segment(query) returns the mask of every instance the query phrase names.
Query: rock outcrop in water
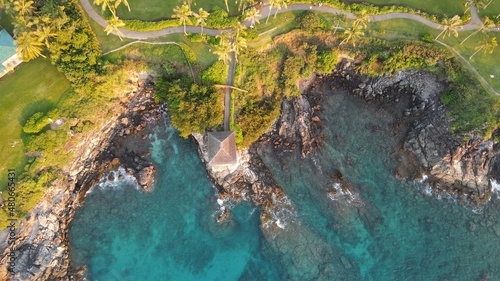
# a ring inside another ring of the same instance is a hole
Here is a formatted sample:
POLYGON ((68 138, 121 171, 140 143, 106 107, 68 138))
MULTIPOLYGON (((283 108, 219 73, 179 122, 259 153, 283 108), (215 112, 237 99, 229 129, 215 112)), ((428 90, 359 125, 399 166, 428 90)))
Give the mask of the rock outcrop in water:
POLYGON ((82 280, 85 269, 74 270, 71 266, 69 252, 68 228, 73 218, 75 211, 81 204, 88 189, 111 169, 116 169, 119 165, 127 169, 128 173, 136 175, 145 189, 149 189, 153 178, 154 168, 146 154, 147 148, 139 145, 148 133, 144 129, 148 123, 159 118, 161 111, 153 102, 151 94, 153 90, 147 84, 135 78, 127 95, 114 110, 114 117, 104 121, 101 127, 93 134, 82 135, 82 140, 72 149, 78 157, 74 159, 67 171, 67 178, 53 183, 51 187, 46 190, 42 199, 20 224, 16 233, 16 241, 14 245, 8 245, 7 240, 9 234, 8 229, 3 231, 0 235, 0 248, 2 253, 0 272, 0 280, 82 280), (16 247, 15 256, 15 279, 7 269, 8 255, 12 246, 16 247))
POLYGON ((450 129, 450 121, 446 114, 446 110, 439 97, 447 87, 447 82, 439 78, 437 74, 429 73, 417 70, 400 71, 391 76, 373 77, 358 75, 353 71, 349 62, 340 66, 334 73, 334 77, 340 80, 342 85, 368 102, 376 102, 389 109, 399 121, 394 124, 394 133, 401 141, 401 149, 398 153, 398 159, 401 165, 396 172, 398 176, 411 179, 419 178, 424 172, 427 177, 426 181, 437 193, 445 192, 455 196, 467 203, 480 204, 489 200, 492 194, 491 181, 500 179, 500 145, 492 140, 485 140, 482 136, 470 134, 468 140, 462 140, 464 135, 452 135, 450 129))
MULTIPOLYGON (((237 165, 222 171, 213 169, 207 164, 207 171, 218 192, 219 199, 223 200, 229 197, 237 202, 241 200, 251 200, 254 204, 263 208, 263 212, 261 216, 261 225, 265 234, 271 232, 275 229, 284 227, 276 214, 281 213, 294 213, 293 209, 282 188, 278 185, 271 172, 265 165, 257 152, 257 148, 260 143, 272 143, 278 154, 299 149, 302 157, 308 156, 318 145, 320 136, 318 128, 315 124, 319 119, 313 117, 313 113, 320 108, 316 103, 311 104, 307 97, 303 96, 282 102, 282 113, 280 117, 268 133, 260 137, 258 141, 249 148, 241 151, 237 165)), ((199 134, 193 134, 198 143, 199 153, 204 162, 208 164, 208 155, 204 137, 199 134)), ((219 222, 229 217, 228 209, 222 206, 219 222)))

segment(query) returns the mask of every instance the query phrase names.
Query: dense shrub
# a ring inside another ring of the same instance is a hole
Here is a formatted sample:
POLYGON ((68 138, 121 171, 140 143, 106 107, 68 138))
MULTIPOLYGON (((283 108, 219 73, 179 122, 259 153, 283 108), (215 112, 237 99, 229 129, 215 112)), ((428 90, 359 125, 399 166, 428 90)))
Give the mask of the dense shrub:
POLYGON ((65 74, 69 81, 72 82, 72 86, 77 88, 88 87, 95 78, 97 74, 102 73, 100 58, 101 52, 98 42, 87 20, 83 15, 83 12, 79 4, 76 0, 56 0, 45 2, 41 11, 44 16, 51 18, 53 22, 61 22, 61 25, 57 32, 57 36, 51 44, 49 49, 51 60, 61 72, 65 74), (63 6, 64 9, 58 8, 63 6))
POLYGON ((338 55, 335 51, 331 50, 328 51, 323 51, 318 54, 318 58, 316 64, 316 71, 321 74, 331 74, 338 62, 338 55))
POLYGON ((170 27, 174 27, 179 26, 179 21, 175 19, 166 19, 168 20, 154 21, 130 20, 122 20, 125 24, 125 28, 132 30, 139 31, 154 31, 159 30, 170 27))
POLYGON ((309 11, 303 11, 297 18, 298 25, 300 29, 305 30, 312 31, 316 29, 320 29, 325 27, 328 25, 325 21, 318 17, 317 13, 309 11))
POLYGON ((37 112, 31 116, 23 127, 23 131, 28 134, 34 134, 38 133, 43 129, 50 123, 46 115, 42 112, 37 112))
POLYGON ((207 19, 206 22, 207 23, 206 27, 211 28, 229 28, 234 26, 238 23, 239 19, 238 17, 229 17, 227 12, 219 7, 215 6, 210 14, 207 19))
POLYGON ((179 130, 182 137, 187 138, 192 132, 203 133, 208 128, 213 128, 221 125, 223 121, 223 94, 211 86, 193 84, 189 87, 182 85, 180 80, 168 81, 162 78, 156 85, 158 90, 155 94, 156 101, 166 101, 168 105, 171 119, 173 126, 179 130))
POLYGON ((200 74, 200 79, 205 82, 215 84, 226 84, 227 75, 228 71, 228 66, 223 63, 222 61, 218 60, 208 68, 200 74))
POLYGON ((304 57, 296 55, 291 55, 285 60, 282 74, 281 75, 281 81, 283 85, 283 95, 287 98, 299 96, 301 94, 298 88, 297 84, 300 78, 300 74, 301 70, 304 66, 305 61, 304 57))

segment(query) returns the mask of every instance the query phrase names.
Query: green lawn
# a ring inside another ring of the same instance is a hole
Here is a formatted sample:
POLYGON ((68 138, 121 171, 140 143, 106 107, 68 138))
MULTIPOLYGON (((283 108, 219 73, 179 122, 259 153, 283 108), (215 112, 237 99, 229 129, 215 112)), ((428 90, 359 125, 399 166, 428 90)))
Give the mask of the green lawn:
POLYGON ((297 21, 294 19, 303 11, 288 11, 281 13, 277 14, 276 19, 272 14, 270 17, 267 24, 265 22, 266 18, 260 20, 260 24, 256 25, 257 33, 261 34, 258 39, 258 40, 250 42, 248 44, 250 48, 257 48, 266 47, 266 45, 272 42, 272 38, 276 36, 290 31, 297 26, 297 21))
POLYGON ((434 37, 438 35, 440 31, 436 29, 431 28, 421 23, 412 20, 406 19, 392 19, 383 21, 369 23, 369 35, 389 40, 398 39, 418 39, 420 34, 428 33, 434 36, 434 37))
POLYGON ((0 138, 0 155, 2 155, 2 160, 0 164, 0 177, 1 189, 3 189, 6 178, 6 170, 12 168, 22 168, 26 160, 23 153, 23 141, 22 126, 31 115, 39 111, 46 111, 52 109, 56 104, 62 95, 72 90, 69 82, 64 75, 58 72, 48 59, 38 58, 28 63, 24 63, 18 66, 15 71, 5 76, 0 79, 0 95, 1 99, 0 108, 0 126, 2 129, 2 138, 0 138))
POLYGON ((345 3, 355 3, 366 2, 378 5, 398 5, 405 6, 413 8, 427 12, 431 14, 442 14, 446 15, 450 17, 457 14, 463 14, 465 9, 464 5, 464 1, 460 0, 439 0, 435 1, 423 0, 349 0, 345 3))
POLYGON ((487 16, 491 18, 493 18, 497 17, 500 13, 500 0, 493 0, 490 5, 485 9, 487 10, 481 9, 478 11, 480 16, 483 17, 487 16))
MULTIPOLYGON (((105 58, 113 62, 127 58, 141 60, 146 62, 154 68, 164 64, 166 61, 178 67, 183 73, 190 74, 185 57, 177 46, 173 45, 151 45, 139 43, 129 46, 124 49, 105 56, 105 58)), ((151 40, 147 40, 153 42, 172 42, 183 43, 191 50, 187 50, 196 56, 196 61, 192 65, 195 75, 205 69, 216 61, 217 57, 209 51, 210 47, 208 44, 200 43, 191 43, 181 34, 172 34, 151 40)))
MULTIPOLYGON (((405 19, 395 19, 370 24, 371 35, 391 40, 404 38, 409 39, 418 39, 418 36, 423 33, 429 33, 435 37, 440 31, 430 28, 424 25, 414 21, 405 19)), ((497 47, 492 54, 485 54, 482 52, 478 53, 473 59, 469 61, 472 65, 491 86, 498 92, 500 92, 500 69, 498 66, 500 63, 500 49, 497 47), (495 76, 492 79, 491 75, 495 76)), ((474 53, 477 42, 480 41, 481 35, 478 34, 468 40, 462 45, 459 43, 472 32, 460 32, 458 38, 452 37, 440 38, 439 40, 453 47, 463 56, 467 59, 474 53)), ((496 35, 498 43, 500 41, 500 34, 496 33, 490 33, 491 37, 496 35)))
MULTIPOLYGON (((118 9, 118 14, 120 18, 126 19, 157 20, 171 18, 173 14, 173 9, 177 6, 181 6, 184 1, 176 0, 128 0, 131 9, 130 13, 125 6, 121 5, 118 9)), ((201 8, 208 11, 212 10, 215 5, 226 10, 225 2, 222 0, 197 0, 191 7, 192 10, 196 12, 201 8)), ((230 15, 238 14, 238 5, 235 0, 228 0, 229 10, 230 15)))
MULTIPOLYGON (((472 65, 490 85, 494 88, 496 92, 500 93, 500 49, 498 46, 491 54, 486 54, 481 51, 478 53, 469 61, 472 65)), ((461 46, 460 43, 469 33, 461 33, 458 38, 453 37, 440 40, 445 43, 454 47, 467 61, 471 55, 475 52, 475 48, 481 39, 481 35, 476 35, 468 40, 461 46)), ((496 36, 498 42, 500 42, 500 34, 496 33, 491 33, 490 36, 496 36)))

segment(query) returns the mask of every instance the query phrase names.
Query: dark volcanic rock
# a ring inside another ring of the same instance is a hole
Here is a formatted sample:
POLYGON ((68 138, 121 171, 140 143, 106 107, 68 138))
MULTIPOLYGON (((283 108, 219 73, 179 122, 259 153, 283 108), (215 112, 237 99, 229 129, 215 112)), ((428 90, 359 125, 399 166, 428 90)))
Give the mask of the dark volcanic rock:
POLYGON ((138 174, 138 182, 141 186, 144 189, 149 191, 151 188, 154 181, 154 175, 156 171, 155 167, 152 165, 142 169, 138 174))
POLYGON ((443 191, 456 195, 465 202, 477 204, 488 201, 491 195, 491 179, 497 180, 500 176, 500 169, 499 144, 472 133, 466 135, 467 140, 463 142, 464 135, 452 135, 450 128, 450 121, 446 114, 446 110, 439 97, 447 88, 447 81, 441 81, 436 74, 415 70, 400 71, 391 76, 369 77, 355 74, 349 64, 343 64, 334 73, 334 77, 340 80, 341 86, 370 103, 378 103, 389 111, 393 113, 398 120, 394 125, 393 134, 401 140, 402 151, 397 152, 400 165, 396 172, 397 176, 413 179, 419 177, 420 171, 426 173, 429 177, 428 183, 437 191, 443 191))

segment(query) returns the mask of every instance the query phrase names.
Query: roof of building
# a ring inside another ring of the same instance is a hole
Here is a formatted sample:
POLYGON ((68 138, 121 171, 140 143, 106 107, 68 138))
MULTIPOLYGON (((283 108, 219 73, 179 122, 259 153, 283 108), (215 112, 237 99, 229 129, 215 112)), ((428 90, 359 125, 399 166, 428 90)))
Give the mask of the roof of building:
POLYGON ((208 148, 209 164, 213 166, 222 165, 228 165, 235 164, 237 161, 236 145, 235 138, 235 133, 231 131, 223 131, 219 132, 207 132, 208 144, 208 148))
POLYGON ((8 32, 4 29, 0 31, 0 70, 3 70, 4 68, 1 64, 16 54, 16 45, 14 42, 14 40, 8 32))

